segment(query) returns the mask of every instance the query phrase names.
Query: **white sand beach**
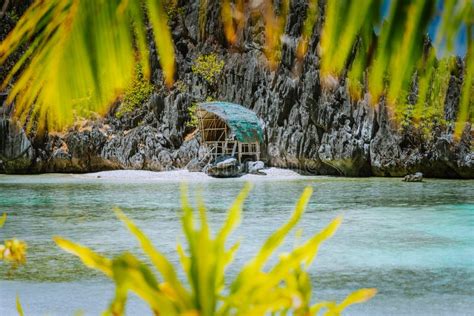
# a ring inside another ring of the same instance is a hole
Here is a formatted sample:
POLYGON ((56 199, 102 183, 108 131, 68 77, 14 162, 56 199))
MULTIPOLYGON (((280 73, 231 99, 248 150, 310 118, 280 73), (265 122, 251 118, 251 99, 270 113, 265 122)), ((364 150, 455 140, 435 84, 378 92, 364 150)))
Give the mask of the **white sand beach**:
POLYGON ((160 171, 160 172, 141 170, 120 170, 96 172, 97 173, 77 174, 73 175, 74 177, 86 179, 111 180, 119 181, 124 180, 128 182, 156 181, 171 182, 199 182, 212 181, 235 180, 241 180, 253 182, 258 181, 293 180, 304 179, 308 179, 308 176, 301 175, 294 171, 286 169, 274 168, 268 168, 261 171, 266 172, 266 175, 262 175, 246 174, 237 178, 230 178, 224 179, 211 177, 202 172, 190 172, 185 169, 169 171, 160 171))

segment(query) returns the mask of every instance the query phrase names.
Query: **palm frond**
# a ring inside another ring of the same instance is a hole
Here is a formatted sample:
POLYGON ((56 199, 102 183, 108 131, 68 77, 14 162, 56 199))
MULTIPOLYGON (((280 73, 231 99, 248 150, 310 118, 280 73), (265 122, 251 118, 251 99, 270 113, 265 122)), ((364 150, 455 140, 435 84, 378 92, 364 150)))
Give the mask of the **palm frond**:
POLYGON ((139 63, 143 66, 145 78, 149 77, 149 53, 146 38, 146 20, 151 22, 166 83, 171 85, 174 74, 174 56, 173 45, 161 1, 149 0, 143 1, 50 0, 52 1, 36 1, 21 18, 15 28, 0 45, 0 63, 4 62, 9 55, 25 41, 32 41, 27 52, 20 60, 3 83, 4 89, 14 76, 18 77, 7 97, 9 102, 15 101, 15 115, 24 121, 29 120, 31 128, 38 121, 37 130, 59 130, 72 123, 75 117, 88 117, 93 113, 106 114, 110 105, 133 82, 135 65, 139 63))
MULTIPOLYGON (((161 0, 100 1, 88 0, 61 0, 41 1, 37 0, 19 21, 16 27, 0 45, 0 64, 24 42, 29 41, 29 48, 4 81, 3 88, 16 78, 8 101, 16 100, 15 115, 32 128, 38 121, 38 130, 63 128, 72 122, 75 116, 88 116, 93 112, 104 114, 121 93, 132 83, 136 63, 143 65, 145 79, 150 75, 147 36, 147 22, 151 24, 166 84, 172 84, 175 68, 173 43, 161 0)), ((307 52, 310 38, 318 20, 322 26, 320 43, 321 79, 323 85, 336 79, 347 76, 350 95, 360 99, 366 92, 374 105, 384 96, 392 113, 407 111, 406 101, 415 73, 423 90, 417 108, 429 101, 426 96, 440 50, 453 51, 454 39, 461 30, 467 29, 468 52, 465 57, 464 80, 455 135, 460 135, 465 123, 474 120, 473 71, 474 2, 459 0, 443 0, 441 10, 437 1, 414 0, 390 1, 390 8, 387 15, 381 11, 382 0, 354 1, 336 0, 323 2, 310 0, 295 55, 301 60, 307 52), (434 19, 440 19, 433 47, 427 56, 423 50, 428 27, 434 19)), ((265 41, 263 49, 271 67, 275 69, 280 61, 283 38, 291 3, 287 0, 275 3, 270 0, 249 4, 241 0, 224 0, 221 5, 221 19, 226 37, 230 44, 236 44, 248 19, 248 13, 263 19, 265 27, 265 41)), ((203 40, 209 2, 201 0, 199 7, 199 27, 203 40)), ((437 99, 444 101, 441 88, 437 99)))
POLYGON ((358 35, 362 32, 364 25, 375 25, 374 19, 378 18, 377 12, 379 11, 379 7, 376 3, 377 1, 368 0, 363 2, 347 1, 331 1, 327 2, 325 20, 321 38, 321 56, 322 60, 321 67, 321 73, 322 77, 331 75, 335 76, 339 76, 344 69, 354 44, 358 35))

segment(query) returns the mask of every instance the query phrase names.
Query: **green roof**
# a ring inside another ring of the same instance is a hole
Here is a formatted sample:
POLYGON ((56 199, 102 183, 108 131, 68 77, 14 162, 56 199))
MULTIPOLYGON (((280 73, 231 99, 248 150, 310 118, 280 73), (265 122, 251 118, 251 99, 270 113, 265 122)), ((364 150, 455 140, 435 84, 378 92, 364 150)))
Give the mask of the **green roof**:
POLYGON ((247 143, 254 142, 263 142, 263 131, 259 120, 254 112, 240 105, 227 102, 221 102, 207 102, 198 104, 198 108, 214 114, 223 120, 229 127, 236 140, 247 143))

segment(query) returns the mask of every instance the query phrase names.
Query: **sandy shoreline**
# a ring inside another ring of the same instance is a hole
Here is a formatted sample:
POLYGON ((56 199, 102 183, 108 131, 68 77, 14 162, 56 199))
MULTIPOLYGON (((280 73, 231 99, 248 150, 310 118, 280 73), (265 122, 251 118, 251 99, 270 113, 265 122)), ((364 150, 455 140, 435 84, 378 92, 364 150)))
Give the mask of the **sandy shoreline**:
MULTIPOLYGON (((202 172, 190 172, 184 169, 179 170, 167 171, 158 171, 160 172, 141 170, 123 170, 105 171, 83 174, 74 174, 72 177, 86 179, 113 180, 142 181, 175 182, 200 182, 215 181, 230 180, 228 179, 220 179, 211 177, 202 172)), ((307 179, 310 177, 301 175, 292 170, 276 168, 270 168, 262 170, 267 174, 265 175, 257 175, 247 174, 237 178, 230 178, 233 180, 256 181, 292 180, 307 179)))

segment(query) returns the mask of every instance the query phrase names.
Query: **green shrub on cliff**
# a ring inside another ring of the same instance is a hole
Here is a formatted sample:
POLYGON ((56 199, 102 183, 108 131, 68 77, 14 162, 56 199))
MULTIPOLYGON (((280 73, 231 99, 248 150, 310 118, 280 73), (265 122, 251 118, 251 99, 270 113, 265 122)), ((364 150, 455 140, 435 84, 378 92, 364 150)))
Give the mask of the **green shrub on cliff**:
POLYGON ((224 61, 219 59, 215 53, 204 55, 200 55, 196 58, 192 67, 192 71, 204 79, 210 84, 216 84, 218 77, 221 73, 224 66, 224 61))
POLYGON ((199 103, 193 102, 189 108, 187 109, 188 111, 189 119, 187 123, 186 124, 187 127, 196 128, 198 125, 198 119, 196 113, 197 108, 199 103))
POLYGON ((186 189, 182 189, 182 227, 187 243, 186 248, 178 243, 177 250, 187 282, 183 282, 171 261, 153 245, 150 239, 121 211, 116 210, 116 214, 138 241, 143 251, 149 258, 156 271, 152 271, 148 265, 130 252, 126 252, 112 259, 103 256, 86 247, 58 237, 55 238, 56 243, 65 250, 79 257, 86 266, 100 271, 113 280, 116 287, 115 296, 106 315, 123 315, 129 291, 133 292, 147 303, 155 315, 267 315, 271 314, 314 315, 324 310, 330 315, 338 315, 349 305, 367 301, 375 295, 376 289, 363 289, 355 291, 340 303, 329 301, 316 303, 312 302, 312 284, 307 269, 315 258, 321 243, 333 235, 341 223, 341 217, 336 218, 320 232, 315 234, 305 242, 297 245, 287 253, 280 253, 276 260, 269 262, 278 248, 300 220, 312 194, 311 186, 306 188, 297 203, 293 213, 287 222, 270 235, 255 256, 248 261, 233 280, 229 280, 226 271, 239 246, 238 242, 229 248, 226 245, 229 236, 239 223, 242 215, 244 202, 250 190, 250 185, 246 185, 230 208, 225 222, 215 236, 211 233, 204 204, 200 200, 197 212, 189 204, 186 189))
MULTIPOLYGON (((198 119, 196 112, 199 102, 193 102, 189 108, 188 106, 188 113, 189 119, 186 124, 187 127, 195 128, 197 127, 199 122, 198 119)), ((205 102, 211 102, 216 100, 213 97, 209 96, 205 99, 205 102)))
POLYGON ((425 97, 420 99, 425 101, 425 104, 417 104, 414 111, 415 125, 421 128, 424 135, 431 135, 435 126, 443 126, 446 124, 445 115, 445 98, 440 98, 440 96, 445 96, 447 93, 452 71, 456 67, 455 58, 444 58, 438 61, 436 67, 431 71, 433 72, 429 81, 429 87, 425 97))
POLYGON ((173 20, 177 17, 184 14, 184 10, 182 7, 178 7, 178 1, 176 0, 167 0, 163 1, 163 7, 168 17, 168 22, 172 21, 173 20))
POLYGON ((7 11, 6 14, 8 17, 10 19, 15 22, 17 22, 19 20, 19 16, 17 14, 14 10, 10 10, 12 11, 7 11))
POLYGON ((126 114, 131 112, 144 103, 150 96, 153 91, 153 86, 144 78, 143 71, 141 65, 137 65, 136 70, 136 76, 130 87, 126 91, 121 104, 114 115, 118 118, 120 118, 126 114))
POLYGON ((181 93, 185 93, 189 90, 189 86, 184 82, 181 80, 177 80, 174 85, 175 88, 181 93))
POLYGON ((441 59, 428 69, 419 69, 420 74, 412 79, 416 83, 417 89, 417 94, 415 100, 411 103, 400 104, 395 110, 395 116, 400 125, 401 131, 417 130, 420 136, 427 140, 432 139, 435 127, 445 128, 447 123, 445 117, 445 98, 439 98, 447 94, 452 73, 458 72, 455 57, 447 57, 441 59))

